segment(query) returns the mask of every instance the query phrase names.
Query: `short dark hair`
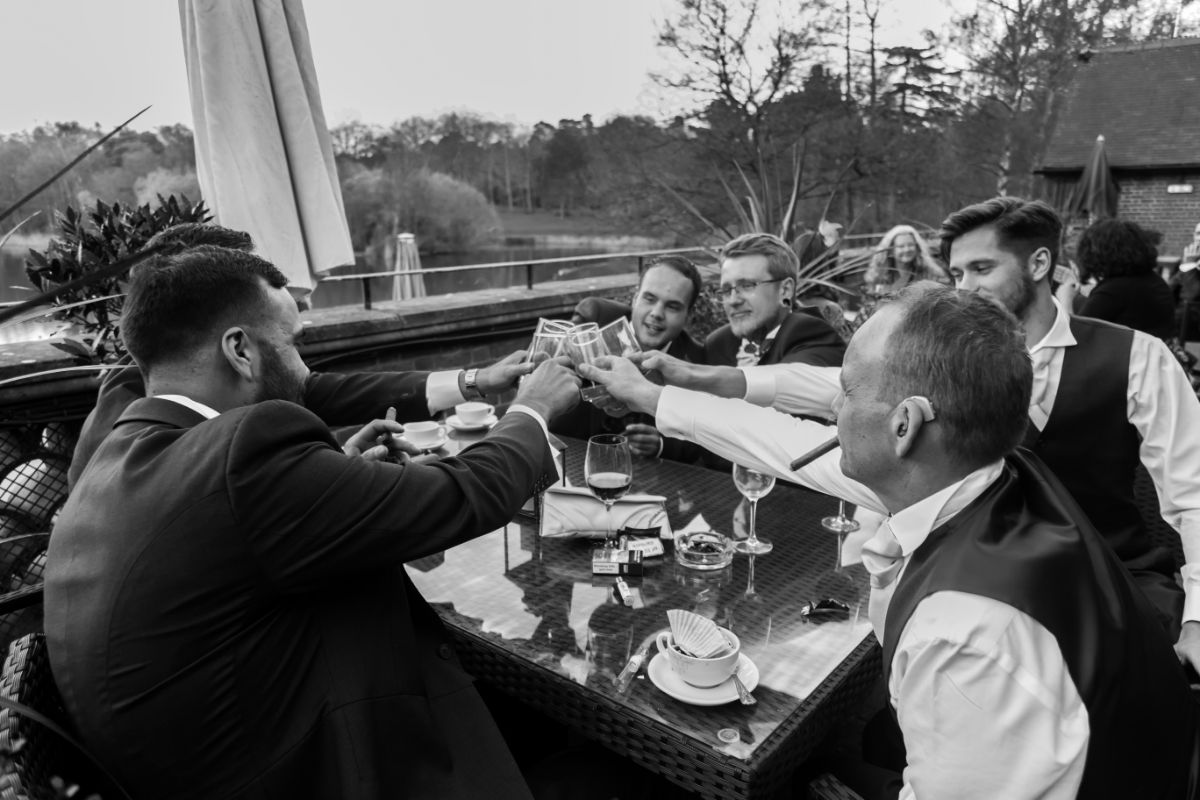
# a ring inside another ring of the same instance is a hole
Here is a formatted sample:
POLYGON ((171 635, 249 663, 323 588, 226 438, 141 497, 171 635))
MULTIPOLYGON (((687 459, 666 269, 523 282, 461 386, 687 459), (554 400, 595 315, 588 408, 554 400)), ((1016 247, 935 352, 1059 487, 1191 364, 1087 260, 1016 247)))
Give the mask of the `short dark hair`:
POLYGON ((122 312, 121 333, 128 350, 144 374, 149 374, 155 366, 182 360, 206 345, 215 331, 237 323, 253 328, 267 303, 263 284, 278 289, 286 286, 287 278, 270 263, 259 257, 243 251, 206 245, 202 245, 153 259, 133 272, 122 312))
POLYGON ((253 242, 249 233, 244 232, 209 223, 186 222, 173 225, 154 234, 146 243, 145 248, 160 247, 167 253, 198 246, 209 245, 247 252, 254 250, 253 242))
POLYGON ((1058 262, 1062 231, 1062 220, 1052 207, 1041 201, 1029 201, 1013 197, 998 197, 966 207, 948 216, 942 223, 940 232, 940 253, 944 263, 949 264, 953 242, 962 235, 979 228, 990 225, 995 228, 1000 245, 1025 261, 1037 250, 1044 247, 1050 252, 1052 267, 1058 262))
POLYGON ((794 249, 781 238, 767 233, 749 233, 737 237, 730 241, 722 248, 721 255, 722 260, 750 255, 764 255, 767 260, 768 271, 772 279, 792 278, 794 282, 798 282, 800 264, 799 257, 794 249))
POLYGON ((1076 246, 1076 257, 1083 273, 1101 280, 1112 277, 1150 273, 1156 269, 1158 252, 1155 242, 1159 236, 1158 232, 1147 230, 1134 221, 1108 218, 1099 220, 1084 230, 1076 246))
POLYGON ((660 266, 670 268, 689 280, 692 286, 692 293, 688 305, 689 311, 694 308, 703 288, 703 281, 698 269, 691 260, 679 255, 667 255, 654 258, 646 264, 639 279, 638 291, 640 291, 642 281, 649 270, 660 266))
POLYGON ((1004 456, 1022 441, 1029 423, 1028 413, 1032 384, 1032 368, 1019 320, 997 303, 972 292, 957 290, 929 281, 920 281, 899 291, 890 305, 899 307, 903 315, 892 332, 880 380, 880 399, 890 403, 912 395, 925 395, 932 403, 938 424, 945 426, 947 449, 964 464, 974 469, 1004 456))

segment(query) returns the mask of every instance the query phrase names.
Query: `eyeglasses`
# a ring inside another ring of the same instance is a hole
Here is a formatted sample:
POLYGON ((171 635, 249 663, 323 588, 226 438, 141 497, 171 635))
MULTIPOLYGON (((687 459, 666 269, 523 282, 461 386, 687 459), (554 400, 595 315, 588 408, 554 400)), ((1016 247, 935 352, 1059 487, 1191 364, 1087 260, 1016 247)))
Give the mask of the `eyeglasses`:
POLYGON ((761 285, 779 282, 787 279, 785 278, 757 281, 744 280, 738 281, 732 285, 722 285, 716 291, 717 295, 723 300, 728 300, 735 291, 740 297, 745 297, 756 289, 761 285))

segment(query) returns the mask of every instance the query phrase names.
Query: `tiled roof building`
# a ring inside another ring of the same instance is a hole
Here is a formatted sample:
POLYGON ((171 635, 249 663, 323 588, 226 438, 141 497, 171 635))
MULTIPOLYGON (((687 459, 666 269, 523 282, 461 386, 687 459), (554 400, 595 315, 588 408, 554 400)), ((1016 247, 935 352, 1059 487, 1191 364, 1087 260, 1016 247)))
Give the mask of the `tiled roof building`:
POLYGON ((1114 178, 1120 190, 1118 214, 1164 233, 1161 254, 1180 254, 1200 216, 1200 38, 1186 38, 1107 48, 1082 55, 1038 172, 1044 176, 1047 197, 1062 200, 1079 176, 1100 134, 1105 137, 1105 151, 1114 178))

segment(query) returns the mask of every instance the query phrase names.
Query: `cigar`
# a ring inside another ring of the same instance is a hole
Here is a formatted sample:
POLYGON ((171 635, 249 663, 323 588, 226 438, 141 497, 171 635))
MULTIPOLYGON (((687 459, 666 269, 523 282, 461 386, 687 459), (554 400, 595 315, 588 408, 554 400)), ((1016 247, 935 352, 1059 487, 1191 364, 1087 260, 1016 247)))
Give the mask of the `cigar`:
POLYGON ((822 456, 836 449, 840 445, 836 436, 803 455, 792 461, 789 466, 791 471, 796 471, 806 466, 822 456))

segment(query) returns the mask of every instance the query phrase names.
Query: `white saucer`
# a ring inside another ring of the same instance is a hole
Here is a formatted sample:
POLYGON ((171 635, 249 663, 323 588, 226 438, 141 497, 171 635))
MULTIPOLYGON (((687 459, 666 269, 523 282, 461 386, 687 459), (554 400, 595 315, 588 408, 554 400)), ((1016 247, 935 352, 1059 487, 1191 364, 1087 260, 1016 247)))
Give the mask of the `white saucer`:
POLYGON ((409 440, 411 444, 419 449, 423 453, 430 453, 440 449, 448 442, 448 436, 444 431, 435 442, 429 445, 417 445, 409 440))
MULTIPOLYGON (((702 688, 691 685, 680 679, 671 668, 665 656, 657 652, 647 667, 647 675, 658 688, 671 697, 689 704, 701 706, 712 706, 738 701, 738 693, 730 678, 714 687, 702 688)), ((744 654, 740 654, 738 664, 738 674, 748 691, 753 691, 758 684, 760 676, 757 666, 744 654)))
POLYGON ((488 415, 482 422, 473 424, 464 422, 457 414, 449 415, 446 419, 446 423, 452 428, 458 431, 466 432, 471 431, 478 431, 488 429, 498 421, 498 417, 494 413, 488 415))

